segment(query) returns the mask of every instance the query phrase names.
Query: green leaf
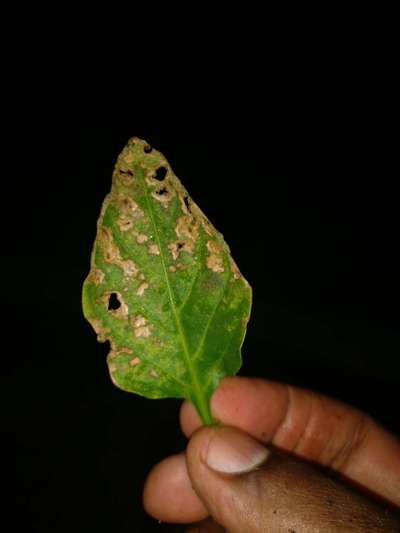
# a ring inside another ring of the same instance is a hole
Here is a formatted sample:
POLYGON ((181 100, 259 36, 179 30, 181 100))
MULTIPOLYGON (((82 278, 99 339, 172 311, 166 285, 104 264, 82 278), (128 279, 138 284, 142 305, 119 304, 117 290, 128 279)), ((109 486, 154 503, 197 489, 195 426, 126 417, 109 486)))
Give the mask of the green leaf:
POLYGON ((100 342, 109 341, 111 348, 107 360, 112 382, 122 389, 151 398, 177 397, 192 400, 205 424, 213 423, 209 402, 212 394, 222 377, 235 374, 241 366, 241 349, 251 308, 251 288, 239 271, 222 236, 192 200, 163 155, 138 138, 132 138, 119 156, 114 172, 111 192, 105 197, 97 227, 97 234, 92 254, 90 272, 83 285, 83 313, 95 330, 100 342))

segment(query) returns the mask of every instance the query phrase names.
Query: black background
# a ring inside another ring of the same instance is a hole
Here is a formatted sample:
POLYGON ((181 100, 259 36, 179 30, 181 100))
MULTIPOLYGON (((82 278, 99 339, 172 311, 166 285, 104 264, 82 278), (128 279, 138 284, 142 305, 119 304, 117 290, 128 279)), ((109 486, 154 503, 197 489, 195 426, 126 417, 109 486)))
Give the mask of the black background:
POLYGON ((101 202, 109 189, 115 159, 129 137, 138 135, 163 152, 194 198, 225 237, 241 269, 254 288, 253 314, 245 344, 242 375, 256 375, 313 388, 362 408, 395 432, 400 432, 398 391, 400 380, 398 221, 399 27, 392 14, 368 8, 341 12, 333 8, 268 8, 263 15, 244 6, 225 13, 222 8, 169 3, 106 7, 87 3, 79 8, 59 1, 46 10, 26 1, 2 16, 2 210, 1 264, 4 326, 2 341, 3 468, 12 474, 4 480, 14 532, 23 521, 30 531, 175 531, 174 526, 158 525, 142 511, 141 492, 146 473, 156 461, 185 447, 178 425, 179 400, 151 401, 118 391, 110 382, 105 363, 107 346, 98 344, 80 309, 81 284, 89 269, 89 257, 101 202))

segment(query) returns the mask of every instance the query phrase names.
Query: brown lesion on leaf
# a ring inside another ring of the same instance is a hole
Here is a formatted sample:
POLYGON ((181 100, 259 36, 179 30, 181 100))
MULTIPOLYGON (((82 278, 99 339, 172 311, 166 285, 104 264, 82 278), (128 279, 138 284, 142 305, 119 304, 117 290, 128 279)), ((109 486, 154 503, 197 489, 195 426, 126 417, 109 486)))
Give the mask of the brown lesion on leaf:
POLYGON ((130 230, 134 225, 134 223, 133 219, 125 217, 126 216, 121 216, 121 217, 117 219, 117 224, 121 232, 125 232, 130 230))
POLYGON ((208 268, 214 272, 221 273, 225 271, 224 266, 223 257, 222 252, 223 254, 222 246, 215 241, 209 240, 207 243, 207 248, 209 252, 206 262, 208 268))
POLYGON ((158 378, 159 376, 158 372, 154 369, 152 368, 151 370, 150 368, 149 375, 154 378, 158 378))
POLYGON ((143 215, 143 213, 136 202, 129 196, 120 192, 113 195, 112 200, 117 209, 122 213, 129 215, 133 215, 134 214, 138 217, 143 215))
POLYGON ((118 179, 122 185, 128 187, 133 184, 134 180, 134 174, 133 170, 128 167, 123 167, 119 169, 118 174, 118 179))
POLYGON ((161 184, 151 194, 151 196, 161 203, 165 208, 167 208, 170 202, 175 195, 175 192, 166 184, 161 184))
POLYGON ((201 225, 205 232, 211 237, 215 236, 217 233, 217 231, 202 211, 189 195, 187 191, 176 177, 174 176, 173 182, 178 194, 181 205, 181 209, 184 215, 188 215, 193 217, 196 221, 199 226, 201 225))
POLYGON ((178 258, 181 252, 184 251, 190 254, 193 254, 194 248, 194 242, 192 241, 174 241, 168 245, 168 249, 170 250, 172 257, 174 261, 178 258))
POLYGON ((118 160, 113 172, 113 179, 122 185, 126 187, 130 187, 134 183, 135 179, 135 174, 130 164, 133 160, 134 156, 130 151, 127 151, 125 155, 122 153, 118 160), (132 161, 129 160, 132 159, 132 161))
POLYGON ((149 284, 146 282, 142 282, 139 286, 136 292, 137 295, 139 296, 143 296, 144 293, 147 288, 148 290, 149 284))
POLYGON ((129 364, 130 364, 130 366, 134 367, 140 364, 141 363, 141 359, 138 357, 136 357, 132 359, 129 364))
POLYGON ((231 270, 235 279, 239 279, 242 277, 241 274, 237 265, 231 256, 229 256, 230 266, 231 264, 231 270))
POLYGON ((156 244, 150 244, 148 248, 149 253, 153 255, 160 255, 160 249, 158 245, 156 244))
POLYGON ((125 148, 125 150, 123 150, 122 154, 121 154, 124 161, 128 164, 132 163, 134 160, 135 159, 132 150, 128 148, 125 148))
POLYGON ((153 328, 153 325, 149 324, 148 323, 147 319, 143 316, 141 315, 137 315, 132 318, 131 322, 132 324, 135 337, 139 338, 140 337, 144 337, 146 338, 150 336, 153 328))
POLYGON ((129 187, 134 182, 135 178, 134 172, 132 168, 132 164, 135 160, 135 156, 134 152, 136 141, 135 139, 130 139, 127 144, 123 149, 119 156, 113 172, 113 178, 115 179, 123 185, 129 187))
POLYGON ((122 193, 118 193, 116 194, 112 194, 111 199, 112 203, 119 213, 119 217, 117 220, 117 224, 121 232, 129 231, 135 225, 136 221, 144 216, 144 212, 142 210, 134 200, 127 195, 122 193))
POLYGON ((96 285, 98 285, 102 284, 105 278, 105 276, 104 272, 97 267, 93 266, 87 278, 87 281, 96 285))
POLYGON ((105 226, 101 226, 99 229, 98 241, 103 253, 104 261, 110 264, 117 265, 123 270, 125 278, 132 279, 136 277, 138 273, 138 268, 132 260, 128 259, 122 259, 119 248, 114 241, 111 229, 105 226))
POLYGON ((178 218, 175 228, 175 232, 178 238, 178 240, 171 243, 168 246, 174 261, 178 259, 181 252, 186 252, 190 254, 193 254, 196 242, 199 236, 199 225, 197 219, 191 215, 184 215, 178 218))
POLYGON ((192 241, 196 241, 199 235, 199 225, 197 220, 191 215, 184 215, 178 218, 177 223, 175 227, 175 231, 178 237, 178 238, 182 238, 187 239, 192 241))
POLYGON ((131 355, 132 357, 133 352, 130 348, 124 347, 117 348, 114 341, 110 340, 111 349, 108 355, 108 360, 113 360, 119 356, 119 355, 124 354, 131 355))
POLYGON ((138 244, 141 244, 147 242, 148 238, 148 236, 144 234, 139 233, 137 234, 136 235, 136 240, 138 244))

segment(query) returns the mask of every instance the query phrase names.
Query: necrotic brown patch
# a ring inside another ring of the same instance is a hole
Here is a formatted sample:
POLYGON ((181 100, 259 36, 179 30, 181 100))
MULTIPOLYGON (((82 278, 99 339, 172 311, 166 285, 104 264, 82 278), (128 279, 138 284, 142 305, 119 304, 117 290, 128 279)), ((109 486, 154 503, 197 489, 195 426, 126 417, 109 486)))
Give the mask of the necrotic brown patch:
POLYGON ((223 262, 222 249, 220 245, 214 241, 210 240, 207 243, 207 248, 209 252, 209 256, 207 258, 206 263, 208 268, 215 272, 220 273, 224 272, 224 266, 223 262))
POLYGON ((100 229, 98 239, 100 246, 102 250, 103 256, 105 262, 119 266, 123 270, 125 278, 130 279, 137 277, 138 269, 133 261, 129 259, 122 259, 118 246, 115 244, 111 230, 105 226, 101 226, 100 229))
POLYGON ((104 282, 105 277, 105 273, 104 275, 103 271, 96 267, 92 267, 88 277, 88 281, 97 285, 99 285, 104 282))
POLYGON ((137 295, 142 297, 145 291, 149 286, 150 285, 146 282, 142 282, 139 286, 136 292, 137 295))
POLYGON ((197 221, 193 216, 189 215, 182 215, 178 220, 175 229, 176 235, 177 233, 178 238, 183 238, 188 239, 194 241, 198 238, 199 232, 199 225, 197 221))

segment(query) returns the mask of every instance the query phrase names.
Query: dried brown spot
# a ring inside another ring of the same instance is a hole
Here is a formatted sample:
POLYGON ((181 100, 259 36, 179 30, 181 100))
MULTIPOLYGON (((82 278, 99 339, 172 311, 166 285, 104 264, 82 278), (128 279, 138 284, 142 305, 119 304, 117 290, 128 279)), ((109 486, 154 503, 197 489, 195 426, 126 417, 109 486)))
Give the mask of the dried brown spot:
POLYGON ((126 276, 126 277, 131 278, 135 277, 138 271, 138 270, 136 266, 132 260, 123 260, 121 264, 121 268, 123 269, 126 276))
POLYGON ((148 326, 146 318, 140 315, 138 315, 132 319, 132 323, 134 331, 135 336, 139 338, 140 337, 149 337, 153 328, 152 324, 148 326))
POLYGON ((168 248, 171 252, 173 260, 176 260, 181 252, 182 251, 184 251, 190 254, 193 254, 194 249, 194 245, 193 241, 176 241, 169 244, 168 248))
POLYGON ((173 273, 176 272, 177 268, 173 265, 172 264, 169 268, 169 271, 173 273))
POLYGON ((117 221, 117 224, 121 232, 124 232, 129 230, 133 227, 134 223, 134 222, 132 218, 126 217, 121 215, 117 221))
POLYGON ((219 254, 222 252, 222 248, 220 244, 215 241, 211 240, 210 240, 208 241, 207 242, 207 248, 210 253, 214 253, 219 254))
POLYGON ((131 365, 129 366, 136 366, 141 363, 141 359, 139 357, 135 357, 135 358, 131 360, 129 364, 131 365))
POLYGON ((199 225, 197 221, 194 216, 188 215, 182 215, 178 220, 175 229, 176 235, 177 233, 178 238, 184 238, 189 240, 194 241, 198 238, 199 232, 199 225))
POLYGON ((163 185, 151 193, 152 197, 156 199, 158 201, 166 208, 168 207, 169 203, 174 196, 175 196, 175 192, 165 185, 163 185))
POLYGON ((140 234, 140 233, 136 235, 136 240, 140 245, 148 240, 148 236, 144 234, 140 234))
POLYGON ((114 372, 118 369, 117 365, 116 365, 112 363, 113 364, 109 364, 109 370, 110 372, 114 372))
POLYGON ((105 262, 119 266, 123 270, 125 277, 129 279, 134 278, 138 274, 138 270, 135 264, 132 260, 128 259, 125 260, 121 258, 120 252, 118 247, 115 243, 110 228, 101 225, 100 229, 98 239, 100 245, 103 253, 103 257, 105 262))
POLYGON ((118 171, 117 169, 115 172, 117 176, 119 182, 123 185, 127 187, 131 186, 134 181, 134 174, 132 170, 128 167, 122 162, 118 171))
POLYGON ((132 350, 128 348, 125 347, 117 348, 114 341, 111 340, 111 350, 108 355, 108 359, 114 359, 121 354, 125 354, 132 355, 132 350))
POLYGON ((115 206, 119 212, 119 217, 117 223, 121 231, 126 231, 132 228, 136 221, 144 216, 143 212, 135 201, 131 197, 127 195, 122 193, 112 194, 112 201, 115 206))
POLYGON ((180 244, 176 242, 175 242, 168 244, 168 247, 171 252, 173 260, 176 260, 179 254, 179 251, 180 249, 178 245, 180 244))
POLYGON ((117 208, 119 208, 121 213, 128 215, 132 215, 132 214, 141 212, 141 210, 136 202, 129 196, 120 192, 113 195, 113 200, 117 208))
POLYGON ((241 276, 241 274, 239 270, 237 265, 231 256, 229 258, 233 275, 235 279, 239 279, 241 276))
POLYGON ((102 270, 96 267, 93 267, 90 272, 87 279, 88 282, 93 283, 97 285, 98 285, 104 282, 105 275, 102 270))
POLYGON ((216 255, 211 254, 207 259, 206 263, 208 268, 215 272, 221 273, 224 272, 223 261, 221 257, 216 255))
POLYGON ((222 249, 220 245, 215 241, 209 240, 207 243, 207 248, 210 254, 207 258, 206 263, 208 268, 215 272, 220 273, 224 272, 224 267, 222 253, 222 249))
POLYGON ((149 337, 151 333, 151 329, 150 326, 145 326, 137 328, 136 328, 134 332, 136 337, 149 337))
POLYGON ((128 164, 133 162, 134 160, 134 156, 132 150, 126 150, 126 151, 123 155, 123 157, 124 161, 128 164))
POLYGON ((160 250, 158 245, 156 244, 151 244, 148 248, 149 253, 155 255, 160 255, 160 250))
POLYGON ((139 286, 136 292, 136 293, 138 296, 142 296, 147 288, 149 287, 149 284, 146 282, 142 282, 139 286))
POLYGON ((143 326, 146 324, 146 320, 145 317, 141 316, 142 315, 137 315, 137 316, 133 318, 133 324, 134 328, 141 327, 139 326, 143 326))

